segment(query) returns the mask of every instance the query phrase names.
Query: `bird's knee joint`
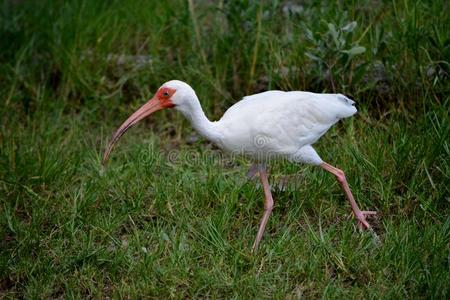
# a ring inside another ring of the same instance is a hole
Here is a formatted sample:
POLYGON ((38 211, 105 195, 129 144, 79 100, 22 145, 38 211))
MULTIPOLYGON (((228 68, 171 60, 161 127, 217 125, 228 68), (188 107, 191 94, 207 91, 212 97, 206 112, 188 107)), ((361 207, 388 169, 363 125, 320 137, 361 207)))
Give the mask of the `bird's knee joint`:
POLYGON ((270 204, 265 205, 264 210, 267 211, 272 211, 273 209, 273 203, 268 203, 270 204))
POLYGON ((335 175, 338 181, 341 182, 345 182, 346 180, 345 174, 342 170, 338 169, 337 170, 335 175))

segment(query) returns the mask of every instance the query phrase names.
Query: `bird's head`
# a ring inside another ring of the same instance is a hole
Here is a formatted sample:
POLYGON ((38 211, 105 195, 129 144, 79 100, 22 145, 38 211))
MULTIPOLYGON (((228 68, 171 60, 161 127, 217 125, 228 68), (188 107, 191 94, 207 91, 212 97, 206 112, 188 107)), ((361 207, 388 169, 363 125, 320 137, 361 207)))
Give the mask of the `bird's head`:
POLYGON ((129 117, 116 131, 113 135, 109 144, 109 145, 104 154, 103 161, 103 165, 107 162, 114 145, 125 132, 135 124, 157 111, 168 108, 174 108, 181 111, 184 111, 189 108, 193 99, 197 99, 194 91, 187 83, 177 80, 173 80, 165 83, 160 87, 152 98, 129 117))

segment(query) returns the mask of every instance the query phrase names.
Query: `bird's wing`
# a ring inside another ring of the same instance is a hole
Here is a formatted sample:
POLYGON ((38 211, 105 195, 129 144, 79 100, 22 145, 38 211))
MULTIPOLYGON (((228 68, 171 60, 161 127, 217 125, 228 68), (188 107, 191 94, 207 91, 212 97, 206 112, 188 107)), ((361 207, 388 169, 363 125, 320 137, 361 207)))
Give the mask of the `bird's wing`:
POLYGON ((289 152, 295 151, 300 147, 313 143, 341 118, 348 117, 356 112, 353 101, 340 94, 318 94, 306 92, 293 92, 270 91, 246 97, 228 109, 219 122, 224 130, 226 140, 228 135, 228 144, 232 144, 234 148, 238 147, 251 148, 256 142, 255 137, 263 139, 268 151, 289 152))
MULTIPOLYGON (((342 118, 348 117, 352 115, 357 111, 354 105, 354 101, 341 94, 322 94, 300 91, 286 92, 274 90, 245 97, 240 101, 235 104, 228 109, 223 116, 221 120, 230 120, 241 117, 251 117, 257 114, 271 114, 280 115, 297 113, 307 119, 314 119, 316 122, 333 124, 342 118)), ((298 117, 294 119, 301 121, 298 117)))
POLYGON ((246 110, 255 106, 267 105, 264 103, 269 99, 273 99, 274 102, 278 99, 282 99, 286 96, 287 92, 275 90, 270 90, 272 91, 268 91, 252 95, 246 96, 244 98, 233 105, 226 111, 222 117, 222 119, 226 119, 236 114, 240 114, 240 111, 246 110))

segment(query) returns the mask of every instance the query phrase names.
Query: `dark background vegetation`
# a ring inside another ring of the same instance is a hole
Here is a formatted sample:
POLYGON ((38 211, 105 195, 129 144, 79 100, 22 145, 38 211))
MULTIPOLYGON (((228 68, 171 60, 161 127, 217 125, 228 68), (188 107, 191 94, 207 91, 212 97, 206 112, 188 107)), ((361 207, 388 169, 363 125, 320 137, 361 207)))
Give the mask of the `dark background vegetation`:
POLYGON ((226 298, 336 298, 349 297, 380 298, 445 298, 450 293, 449 140, 449 88, 450 26, 448 1, 198 1, 6 1, 1 2, 0 18, 0 295, 10 298, 156 297, 190 298, 201 297, 226 298), (344 93, 356 99, 360 114, 336 126, 316 145, 323 158, 345 170, 354 194, 363 209, 374 209, 380 213, 371 221, 382 243, 376 244, 371 234, 358 232, 341 191, 331 176, 311 167, 275 162, 271 167, 276 205, 259 253, 251 254, 250 250, 262 210, 262 191, 244 177, 248 162, 204 159, 204 153, 221 155, 216 148, 198 137, 178 113, 162 112, 135 128, 121 141, 108 168, 101 167, 101 154, 112 131, 165 81, 172 79, 184 80, 194 87, 209 118, 216 119, 231 105, 247 94, 273 89, 344 93), (282 190, 274 188, 280 176, 289 176, 291 182, 282 190), (178 159, 167 156, 175 151, 178 159))

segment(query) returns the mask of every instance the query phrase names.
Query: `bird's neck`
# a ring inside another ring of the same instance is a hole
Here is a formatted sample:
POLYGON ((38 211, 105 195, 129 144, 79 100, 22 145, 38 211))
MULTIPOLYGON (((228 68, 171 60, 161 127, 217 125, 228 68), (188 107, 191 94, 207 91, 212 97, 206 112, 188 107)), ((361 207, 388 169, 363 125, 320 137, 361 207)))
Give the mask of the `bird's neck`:
POLYGON ((209 140, 215 143, 219 141, 221 135, 218 126, 217 122, 211 122, 206 116, 203 110, 197 97, 196 96, 189 102, 189 106, 184 107, 179 109, 183 114, 191 123, 194 128, 200 135, 209 140))

